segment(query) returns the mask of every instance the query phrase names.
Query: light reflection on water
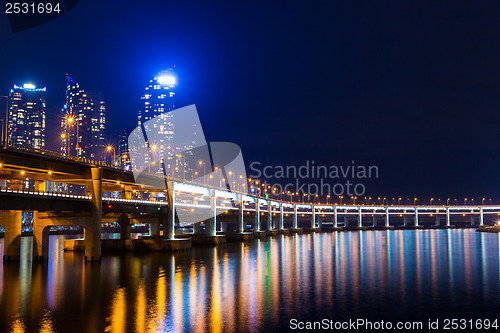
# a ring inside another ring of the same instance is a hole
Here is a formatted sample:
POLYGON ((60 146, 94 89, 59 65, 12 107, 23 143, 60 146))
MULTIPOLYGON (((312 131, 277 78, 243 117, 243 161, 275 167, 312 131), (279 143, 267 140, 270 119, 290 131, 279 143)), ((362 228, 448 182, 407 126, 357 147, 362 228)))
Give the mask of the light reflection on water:
MULTIPOLYGON (((362 318, 385 320, 423 320, 452 315, 459 318, 496 318, 496 307, 500 300, 499 235, 479 233, 469 229, 457 230, 392 231, 343 232, 282 236, 264 241, 256 240, 247 244, 233 243, 219 248, 197 247, 188 252, 172 254, 164 253, 113 255, 104 256, 101 264, 85 264, 82 254, 62 251, 66 236, 50 236, 50 259, 47 265, 24 260, 20 263, 0 265, 0 331, 26 332, 30 331, 61 331, 82 332, 95 331, 180 332, 269 331, 287 327, 291 318, 318 320, 325 318, 340 320, 362 318)), ((31 237, 22 237, 22 258, 30 258, 31 237)))

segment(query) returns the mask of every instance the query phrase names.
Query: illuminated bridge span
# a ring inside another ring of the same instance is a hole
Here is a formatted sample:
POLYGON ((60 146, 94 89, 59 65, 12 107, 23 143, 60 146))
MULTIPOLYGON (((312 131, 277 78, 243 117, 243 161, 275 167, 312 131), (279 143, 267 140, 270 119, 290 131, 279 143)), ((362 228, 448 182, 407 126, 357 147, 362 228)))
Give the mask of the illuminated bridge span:
POLYGON ((490 217, 500 215, 500 206, 485 205, 459 206, 422 206, 338 205, 309 204, 286 202, 208 186, 202 186, 178 179, 169 179, 164 189, 135 183, 133 174, 104 164, 64 157, 54 153, 4 148, 0 150, 0 179, 9 180, 9 186, 0 188, 0 224, 4 229, 4 261, 20 260, 21 212, 34 212, 33 225, 33 260, 43 260, 47 258, 50 226, 83 226, 85 239, 73 242, 73 247, 84 248, 86 260, 100 260, 102 247, 105 241, 101 240, 102 224, 117 222, 121 229, 121 240, 109 240, 109 244, 117 244, 123 248, 134 248, 130 233, 132 224, 145 223, 150 225, 150 239, 139 240, 153 249, 164 249, 177 250, 190 247, 192 241, 217 244, 229 239, 245 240, 272 234, 321 230, 362 229, 368 228, 387 229, 396 227, 409 228, 420 228, 424 225, 444 228, 452 227, 451 222, 471 225, 484 225, 486 219, 490 223, 496 220, 490 217), (67 194, 47 191, 48 181, 71 186, 80 186, 82 194, 67 194), (180 217, 193 218, 188 234, 182 233, 185 229, 180 217), (27 180, 33 185, 31 190, 24 188, 27 180))

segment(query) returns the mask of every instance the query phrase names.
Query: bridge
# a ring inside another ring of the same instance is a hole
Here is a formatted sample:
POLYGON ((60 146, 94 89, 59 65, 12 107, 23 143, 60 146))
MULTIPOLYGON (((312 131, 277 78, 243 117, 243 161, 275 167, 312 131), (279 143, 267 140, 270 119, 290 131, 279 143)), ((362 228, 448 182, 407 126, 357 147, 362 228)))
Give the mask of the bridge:
MULTIPOLYGON (((439 206, 411 205, 349 205, 309 204, 285 201, 192 182, 184 179, 165 178, 165 187, 159 187, 153 179, 157 175, 149 175, 153 181, 148 182, 147 176, 140 184, 135 181, 133 173, 102 163, 66 156, 53 152, 20 147, 5 146, 0 149, 0 179, 9 181, 9 186, 0 187, 0 226, 4 228, 4 261, 20 260, 21 212, 33 212, 33 261, 42 261, 48 258, 49 231, 52 226, 81 226, 84 230, 84 240, 73 241, 73 247, 83 249, 87 261, 100 261, 102 246, 134 248, 130 233, 132 224, 145 223, 150 224, 150 235, 141 242, 155 249, 178 250, 191 247, 191 241, 212 244, 224 243, 226 239, 245 240, 269 235, 310 231, 333 230, 391 229, 395 227, 410 228, 420 228, 429 223, 438 228, 453 228, 451 219, 463 221, 470 218, 470 225, 484 225, 486 216, 500 216, 500 206, 490 205, 439 206), (120 240, 101 241, 102 223, 115 223, 120 225, 120 240), (48 181, 80 187, 82 193, 74 194, 47 190, 48 181), (180 221, 192 217, 192 230, 188 233, 182 233, 183 225, 180 221), (30 189, 26 187, 27 180, 31 184, 30 189)), ((490 223, 495 219, 489 218, 490 223)))

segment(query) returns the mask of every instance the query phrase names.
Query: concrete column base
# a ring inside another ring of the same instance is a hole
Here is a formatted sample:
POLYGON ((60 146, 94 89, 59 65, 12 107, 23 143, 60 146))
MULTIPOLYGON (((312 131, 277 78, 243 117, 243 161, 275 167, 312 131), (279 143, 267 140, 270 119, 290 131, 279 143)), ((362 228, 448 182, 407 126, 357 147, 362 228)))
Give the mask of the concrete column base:
POLYGON ((456 226, 454 225, 448 225, 450 226, 444 225, 435 225, 431 226, 431 229, 449 229, 456 228, 456 226))
POLYGON ((229 232, 225 234, 226 240, 226 242, 237 241, 243 242, 248 241, 254 239, 254 235, 252 232, 230 233, 229 232))
POLYGON ((266 230, 267 235, 270 236, 275 236, 279 235, 279 233, 278 229, 268 229, 270 230, 266 230))
POLYGON ((401 226, 400 229, 409 230, 424 229, 424 227, 420 225, 416 226, 412 225, 408 226, 409 225, 405 226, 401 226))
POLYGON ((369 227, 363 226, 348 226, 344 227, 344 230, 347 231, 356 231, 369 230, 369 227))
POLYGON ((226 243, 226 236, 224 235, 217 235, 213 236, 202 234, 196 234, 192 236, 191 237, 191 244, 194 245, 210 245, 214 246, 221 245, 226 243))
MULTIPOLYGON (((148 238, 150 239, 105 239, 101 240, 101 250, 103 253, 124 252, 171 252, 186 250, 191 249, 191 242, 190 238, 176 239, 148 238)), ((64 251, 72 251, 83 252, 85 248, 84 239, 72 239, 70 240, 65 240, 64 245, 64 251)))
POLYGON ((201 222, 199 223, 194 223, 193 226, 193 233, 196 234, 200 234, 201 232, 201 222))
POLYGON ((303 228, 303 232, 306 233, 314 233, 319 231, 319 228, 313 227, 306 227, 308 228, 303 228))
POLYGON ((215 245, 215 246, 226 243, 226 236, 224 235, 219 235, 211 236, 203 233, 199 234, 195 234, 191 233, 192 234, 186 234, 178 235, 177 238, 182 239, 190 239, 191 241, 191 245, 215 245))
POLYGON ((263 239, 265 239, 267 235, 267 232, 265 231, 254 231, 253 234, 254 234, 254 238, 263 239))
POLYGON ((387 226, 383 225, 385 226, 376 226, 372 228, 375 230, 393 230, 396 228, 393 226, 387 226))
POLYGON ((289 229, 290 233, 303 234, 304 230, 301 228, 291 228, 289 229))
POLYGON ((500 226, 496 225, 492 226, 480 226, 475 230, 478 232, 483 232, 496 233, 500 233, 500 226))
POLYGON ((21 241, 22 217, 22 211, 5 211, 0 213, 0 224, 4 229, 4 247, 3 254, 4 252, 3 261, 5 262, 16 261, 20 261, 21 241))

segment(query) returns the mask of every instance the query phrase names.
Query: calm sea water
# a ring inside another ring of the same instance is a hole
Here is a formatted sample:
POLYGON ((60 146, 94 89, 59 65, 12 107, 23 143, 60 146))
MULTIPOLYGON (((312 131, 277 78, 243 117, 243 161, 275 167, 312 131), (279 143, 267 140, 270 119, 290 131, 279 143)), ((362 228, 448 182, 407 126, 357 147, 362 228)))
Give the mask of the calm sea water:
MULTIPOLYGON (((188 252, 170 254, 164 253, 113 255, 104 256, 101 264, 85 264, 82 255, 63 251, 64 236, 50 236, 50 259, 48 264, 37 264, 24 259, 21 264, 0 264, 0 331, 115 332, 128 331, 147 332, 180 332, 265 331, 288 330, 290 319, 307 320, 333 319, 337 321, 360 318, 372 320, 422 320, 441 318, 497 318, 500 301, 500 238, 498 234, 485 234, 465 229, 460 230, 376 231, 325 233, 285 236, 247 243, 232 243, 219 248, 197 247, 188 252)), ((31 237, 22 237, 22 256, 30 257, 31 237)))

